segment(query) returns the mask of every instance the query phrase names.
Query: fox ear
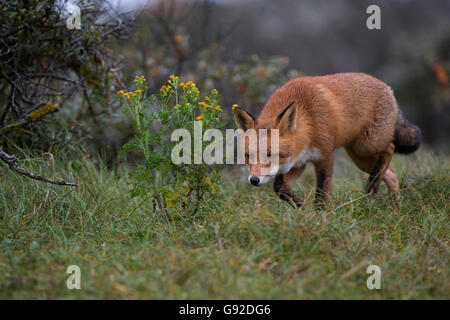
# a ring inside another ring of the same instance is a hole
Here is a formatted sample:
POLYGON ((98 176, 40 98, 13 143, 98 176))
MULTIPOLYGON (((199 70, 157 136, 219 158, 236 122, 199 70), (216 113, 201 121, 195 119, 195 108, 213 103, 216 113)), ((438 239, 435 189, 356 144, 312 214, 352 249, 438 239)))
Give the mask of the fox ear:
POLYGON ((280 135, 281 136, 291 131, 296 129, 297 104, 295 101, 289 104, 285 109, 278 117, 277 119, 278 123, 278 127, 280 135))
POLYGON ((252 115, 251 115, 247 112, 237 107, 234 110, 234 118, 238 126, 238 128, 243 130, 244 131, 255 127, 255 121, 252 115))

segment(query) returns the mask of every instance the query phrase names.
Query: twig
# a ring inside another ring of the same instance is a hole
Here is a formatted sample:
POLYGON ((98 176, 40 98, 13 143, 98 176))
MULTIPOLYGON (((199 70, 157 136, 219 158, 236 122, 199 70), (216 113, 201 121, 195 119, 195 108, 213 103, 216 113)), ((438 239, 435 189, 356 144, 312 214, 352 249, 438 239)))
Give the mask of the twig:
POLYGON ((19 127, 31 122, 39 121, 39 120, 48 114, 53 113, 59 111, 59 107, 56 105, 48 103, 41 103, 35 107, 27 114, 19 119, 17 122, 0 128, 0 134, 3 134, 11 129, 19 127))
POLYGON ((10 155, 3 151, 3 150, 0 146, 0 159, 6 163, 13 172, 29 177, 29 178, 49 183, 57 185, 65 186, 78 187, 78 185, 74 183, 68 182, 66 182, 62 180, 55 180, 51 179, 31 173, 18 166, 17 167, 16 161, 17 163, 18 159, 15 155, 10 155))

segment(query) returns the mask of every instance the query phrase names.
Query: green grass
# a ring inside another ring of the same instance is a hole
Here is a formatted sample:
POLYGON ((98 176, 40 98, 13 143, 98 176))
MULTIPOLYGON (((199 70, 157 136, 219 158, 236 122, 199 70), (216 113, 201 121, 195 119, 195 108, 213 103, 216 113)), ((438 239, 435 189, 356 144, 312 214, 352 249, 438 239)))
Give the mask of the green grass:
MULTIPOLYGON (((256 189, 247 183, 245 168, 224 172, 223 186, 218 199, 208 199, 202 206, 200 215, 195 219, 181 215, 169 218, 164 212, 154 212, 151 202, 129 198, 125 169, 107 170, 100 162, 81 157, 70 159, 61 154, 55 154, 57 172, 69 180, 83 184, 78 189, 49 185, 15 175, 4 166, 0 166, 0 298, 63 299, 114 299, 118 298, 177 299, 411 299, 450 299, 449 280, 449 159, 422 152, 408 158, 395 156, 394 165, 400 178, 402 198, 397 202, 388 195, 383 184, 380 196, 371 199, 362 192, 366 177, 347 160, 337 160, 333 197, 323 210, 317 212, 312 205, 314 180, 311 169, 307 171, 294 188, 307 199, 302 210, 294 210, 274 196, 271 185, 256 189), (381 290, 368 290, 366 286, 366 267, 372 264, 380 266, 382 273, 381 290), (81 267, 81 290, 69 290, 66 286, 66 268, 72 263, 81 267)), ((23 165, 46 174, 53 171, 47 159, 36 157, 23 165)))

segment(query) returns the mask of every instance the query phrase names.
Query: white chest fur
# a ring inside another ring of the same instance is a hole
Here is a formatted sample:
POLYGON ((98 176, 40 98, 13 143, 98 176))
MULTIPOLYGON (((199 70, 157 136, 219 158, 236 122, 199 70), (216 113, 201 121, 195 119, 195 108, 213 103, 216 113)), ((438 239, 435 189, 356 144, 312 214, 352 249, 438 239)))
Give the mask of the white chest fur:
POLYGON ((287 162, 282 165, 278 168, 278 166, 275 170, 280 173, 284 174, 290 171, 293 167, 298 168, 302 167, 311 161, 317 161, 321 159, 321 154, 318 148, 310 147, 307 146, 300 152, 296 158, 292 161, 292 158, 290 157, 287 162))
POLYGON ((312 147, 313 148, 306 146, 300 153, 294 161, 293 166, 294 167, 299 168, 303 166, 307 163, 311 161, 316 161, 320 160, 321 156, 319 149, 312 147))

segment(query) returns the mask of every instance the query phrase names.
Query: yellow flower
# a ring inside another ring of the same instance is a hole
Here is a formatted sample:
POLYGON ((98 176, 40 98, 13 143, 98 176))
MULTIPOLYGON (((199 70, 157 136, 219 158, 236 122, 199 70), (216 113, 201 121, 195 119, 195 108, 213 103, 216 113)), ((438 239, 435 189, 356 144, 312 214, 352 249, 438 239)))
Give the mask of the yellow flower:
POLYGON ((171 86, 169 85, 165 86, 163 86, 160 88, 160 92, 163 97, 166 97, 172 93, 173 93, 173 90, 171 86))
POLYGON ((232 106, 232 110, 234 110, 239 106, 237 104, 233 104, 232 106))
POLYGON ((165 198, 167 206, 168 207, 174 207, 179 198, 178 194, 174 193, 175 192, 170 192, 165 198))
POLYGON ((168 78, 170 78, 168 81, 168 83, 172 84, 173 86, 177 86, 178 84, 179 77, 177 76, 172 75, 168 78))
POLYGON ((203 102, 199 102, 198 105, 205 107, 209 107, 209 105, 203 102))
POLYGON ((204 119, 204 115, 201 115, 196 117, 197 120, 200 120, 204 119))
POLYGON ((216 190, 216 186, 214 182, 208 177, 206 178, 205 179, 205 183, 210 186, 210 190, 212 195, 215 196, 217 194, 216 190))

